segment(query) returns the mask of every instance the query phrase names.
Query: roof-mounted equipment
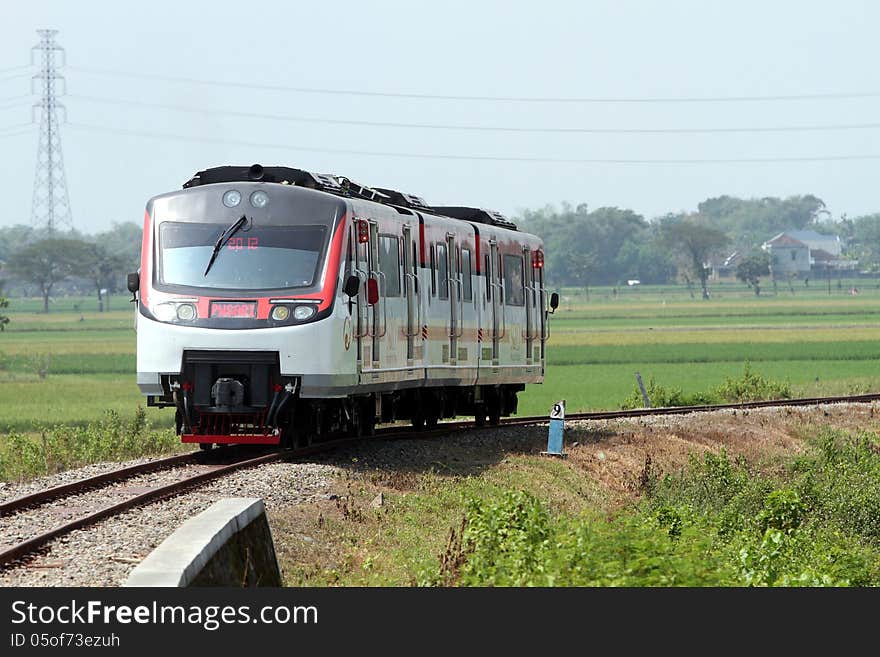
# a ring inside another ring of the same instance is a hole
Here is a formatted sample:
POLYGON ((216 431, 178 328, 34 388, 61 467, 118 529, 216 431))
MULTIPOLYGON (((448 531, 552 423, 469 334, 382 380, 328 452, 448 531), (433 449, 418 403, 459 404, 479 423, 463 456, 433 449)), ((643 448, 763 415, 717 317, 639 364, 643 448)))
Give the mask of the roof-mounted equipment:
POLYGON ((336 178, 329 174, 317 174, 294 168, 275 166, 264 167, 258 163, 249 167, 243 166, 225 166, 210 168, 196 173, 191 179, 184 183, 183 188, 188 188, 208 184, 245 181, 254 182, 269 182, 300 186, 340 195, 347 195, 336 178))
POLYGON ((513 230, 517 230, 516 225, 504 215, 497 211, 478 208, 451 206, 434 206, 431 211, 441 215, 472 222, 493 225, 513 230))
POLYGON ((424 199, 418 196, 401 192, 395 190, 383 188, 375 188, 380 192, 386 195, 389 199, 387 203, 413 209, 420 210, 430 211, 431 208, 424 199))
POLYGON ((336 179, 342 188, 351 195, 368 200, 388 204, 390 201, 388 196, 379 190, 368 187, 355 182, 344 176, 336 176, 336 179))

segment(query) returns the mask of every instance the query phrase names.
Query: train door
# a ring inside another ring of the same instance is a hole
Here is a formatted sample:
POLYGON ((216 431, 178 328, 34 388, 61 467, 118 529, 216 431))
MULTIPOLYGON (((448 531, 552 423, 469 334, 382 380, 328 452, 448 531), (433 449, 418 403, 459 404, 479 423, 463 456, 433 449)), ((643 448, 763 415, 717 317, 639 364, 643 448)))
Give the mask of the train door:
POLYGON ((501 283, 500 257, 496 240, 489 240, 489 254, 487 272, 487 284, 490 289, 491 303, 489 311, 490 317, 490 325, 492 344, 492 357, 493 363, 497 363, 499 356, 499 341, 503 336, 503 303, 502 299, 503 289, 501 283))
POLYGON ((363 283, 361 291, 355 298, 357 311, 354 330, 354 334, 356 341, 357 357, 362 369, 370 369, 372 365, 370 339, 370 329, 369 306, 367 300, 366 283, 370 276, 369 224, 365 219, 356 219, 352 228, 355 239, 353 239, 352 268, 355 273, 363 283))
POLYGON ((370 307, 369 332, 372 342, 371 356, 373 368, 380 368, 381 346, 381 340, 385 335, 387 324, 387 307, 385 291, 385 276, 379 265, 379 252, 378 223, 374 221, 369 221, 369 278, 375 280, 380 293, 377 302, 370 307))
POLYGON ((535 263, 533 269, 534 283, 537 299, 537 307, 540 335, 540 359, 543 361, 545 357, 545 343, 549 335, 547 328, 546 293, 544 286, 544 258, 542 249, 535 252, 535 263))
POLYGON ((461 317, 462 313, 462 299, 460 265, 460 258, 457 251, 458 247, 454 233, 447 233, 446 246, 447 271, 449 306, 449 329, 448 333, 449 343, 448 347, 449 351, 448 360, 453 365, 457 363, 458 342, 462 335, 461 317))
POLYGON ((415 339, 421 336, 421 326, 418 275, 418 262, 416 256, 416 244, 413 238, 411 225, 405 224, 402 229, 403 240, 404 274, 404 292, 406 299, 406 353, 407 365, 411 364, 415 357, 415 339))
POLYGON ((527 246, 523 246, 523 260, 524 276, 523 280, 526 317, 525 325, 526 361, 530 364, 533 359, 533 343, 536 336, 536 297, 534 285, 531 249, 527 246))

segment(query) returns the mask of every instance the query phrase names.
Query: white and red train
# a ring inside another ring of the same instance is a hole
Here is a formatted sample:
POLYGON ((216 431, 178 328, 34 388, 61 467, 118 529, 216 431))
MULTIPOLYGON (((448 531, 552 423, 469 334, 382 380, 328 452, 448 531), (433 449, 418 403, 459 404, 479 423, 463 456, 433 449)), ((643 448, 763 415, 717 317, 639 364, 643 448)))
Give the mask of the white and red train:
POLYGON ((176 426, 184 441, 203 445, 242 443, 300 445, 338 433, 369 435, 377 423, 408 419, 416 427, 435 425, 440 418, 473 414, 478 425, 516 412, 517 394, 529 383, 543 382, 549 306, 555 310, 557 298, 545 296, 543 241, 520 230, 498 213, 467 207, 429 207, 421 198, 386 189, 369 189, 343 178, 284 167, 218 167, 199 172, 178 191, 153 197, 146 206, 140 272, 129 275, 128 287, 137 297, 137 382, 149 405, 176 407, 176 426))

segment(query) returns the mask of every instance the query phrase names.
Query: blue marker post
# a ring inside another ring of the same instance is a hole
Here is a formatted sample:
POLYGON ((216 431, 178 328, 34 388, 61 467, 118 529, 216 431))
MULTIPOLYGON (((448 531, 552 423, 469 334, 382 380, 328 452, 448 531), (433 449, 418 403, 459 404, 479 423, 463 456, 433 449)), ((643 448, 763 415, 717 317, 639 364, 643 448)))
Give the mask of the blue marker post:
POLYGON ((554 404, 550 414, 548 445, 547 450, 541 453, 544 455, 552 456, 567 457, 566 453, 562 451, 565 408, 565 400, 561 400, 554 404))

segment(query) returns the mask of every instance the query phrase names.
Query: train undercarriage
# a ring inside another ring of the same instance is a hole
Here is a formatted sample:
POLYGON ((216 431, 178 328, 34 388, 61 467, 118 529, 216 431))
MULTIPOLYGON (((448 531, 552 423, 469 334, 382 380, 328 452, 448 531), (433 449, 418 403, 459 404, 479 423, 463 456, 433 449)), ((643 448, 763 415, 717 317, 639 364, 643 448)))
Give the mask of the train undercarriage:
POLYGON ((524 389, 524 384, 418 387, 325 399, 301 398, 299 378, 281 376, 276 352, 216 352, 187 351, 184 355, 182 374, 162 376, 163 396, 148 396, 148 406, 175 407, 175 428, 185 443, 197 443, 204 449, 227 444, 266 444, 292 448, 346 436, 356 437, 373 435, 376 425, 408 421, 415 429, 433 429, 441 420, 464 416, 474 416, 476 425, 497 424, 501 417, 517 413, 517 392, 524 389))

